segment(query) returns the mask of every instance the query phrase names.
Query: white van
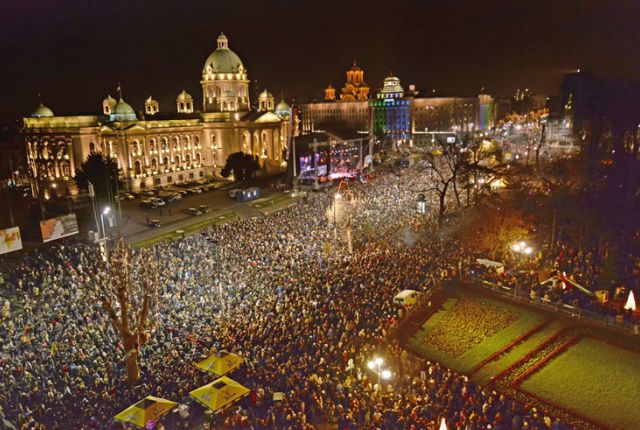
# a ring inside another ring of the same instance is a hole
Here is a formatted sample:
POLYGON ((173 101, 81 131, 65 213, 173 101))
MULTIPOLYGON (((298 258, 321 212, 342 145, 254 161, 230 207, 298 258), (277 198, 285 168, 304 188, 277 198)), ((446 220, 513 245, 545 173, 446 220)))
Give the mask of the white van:
POLYGON ((407 290, 402 291, 395 296, 393 300, 397 304, 410 308, 414 306, 414 304, 418 301, 420 294, 418 291, 412 290, 407 290))
POLYGON ((476 263, 487 268, 491 268, 495 270, 496 274, 500 275, 504 273, 504 266, 502 263, 490 260, 484 259, 476 259, 476 263))

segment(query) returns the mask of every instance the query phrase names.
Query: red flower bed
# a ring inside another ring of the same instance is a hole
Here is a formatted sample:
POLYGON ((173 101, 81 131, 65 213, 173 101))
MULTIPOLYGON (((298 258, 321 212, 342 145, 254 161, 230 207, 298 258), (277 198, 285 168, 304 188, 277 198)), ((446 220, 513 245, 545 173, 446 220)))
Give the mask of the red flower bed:
POLYGON ((471 370, 470 375, 472 375, 487 364, 503 354, 508 350, 512 348, 516 345, 522 342, 533 334, 541 329, 550 323, 552 321, 547 319, 543 321, 539 324, 535 326, 514 340, 504 347, 490 355, 477 365, 471 370))
POLYGON ((553 358, 564 351, 568 348, 576 343, 583 337, 581 336, 575 336, 569 340, 558 347, 550 353, 546 355, 543 359, 538 362, 512 381, 511 382, 511 386, 518 386, 525 379, 545 365, 553 358))

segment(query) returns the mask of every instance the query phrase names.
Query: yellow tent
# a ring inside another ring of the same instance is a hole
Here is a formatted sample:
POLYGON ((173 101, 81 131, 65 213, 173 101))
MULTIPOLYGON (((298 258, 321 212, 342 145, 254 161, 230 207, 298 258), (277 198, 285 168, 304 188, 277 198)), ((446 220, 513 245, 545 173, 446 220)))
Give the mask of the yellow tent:
POLYGON ((236 354, 221 350, 202 361, 196 364, 196 367, 200 369, 214 374, 218 376, 223 376, 236 368, 242 364, 244 360, 242 357, 236 354))
POLYGON ((216 380, 197 389, 190 392, 190 395, 209 408, 216 413, 220 411, 237 400, 247 395, 251 391, 230 378, 224 376, 216 380))
POLYGON ((166 399, 150 396, 149 396, 139 402, 129 407, 115 416, 115 419, 127 423, 132 424, 143 429, 152 419, 155 423, 161 417, 175 407, 177 403, 166 399))

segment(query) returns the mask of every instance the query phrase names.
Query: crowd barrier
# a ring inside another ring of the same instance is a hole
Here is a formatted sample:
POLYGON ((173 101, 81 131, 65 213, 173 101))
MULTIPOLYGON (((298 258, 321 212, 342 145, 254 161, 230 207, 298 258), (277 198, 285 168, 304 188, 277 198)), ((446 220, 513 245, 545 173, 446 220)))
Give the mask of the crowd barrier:
POLYGON ((562 313, 574 318, 578 318, 601 325, 614 328, 638 335, 640 335, 640 325, 629 321, 625 321, 621 316, 616 317, 599 313, 562 303, 555 303, 547 299, 539 297, 531 298, 527 289, 519 290, 500 285, 483 280, 473 278, 470 283, 474 286, 478 286, 498 293, 511 299, 539 307, 543 309, 562 313))

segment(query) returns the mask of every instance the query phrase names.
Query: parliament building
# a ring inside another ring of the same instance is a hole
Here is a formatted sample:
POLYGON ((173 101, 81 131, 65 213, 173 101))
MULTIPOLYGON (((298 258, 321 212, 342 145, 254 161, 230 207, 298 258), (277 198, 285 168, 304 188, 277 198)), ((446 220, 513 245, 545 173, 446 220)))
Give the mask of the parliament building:
POLYGON ((257 111, 250 108, 248 72, 238 55, 229 48, 227 37, 222 33, 217 39, 217 48, 205 60, 200 82, 202 88, 201 105, 197 105, 193 96, 183 90, 177 95, 175 107, 166 112, 151 95, 144 103, 144 109, 138 112, 119 95, 117 100, 109 95, 96 107, 97 114, 91 115, 56 116, 52 110, 41 103, 31 115, 23 119, 22 135, 26 143, 28 160, 34 195, 41 185, 48 194, 54 188, 57 195, 72 195, 78 192, 73 179, 76 171, 91 153, 101 153, 117 161, 120 176, 131 192, 216 176, 224 165, 229 154, 240 151, 256 156, 264 169, 279 169, 284 165, 290 123, 291 109, 283 100, 276 105, 273 95, 266 90, 259 94, 257 111))

